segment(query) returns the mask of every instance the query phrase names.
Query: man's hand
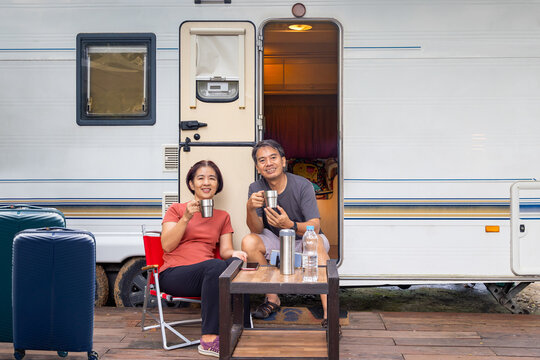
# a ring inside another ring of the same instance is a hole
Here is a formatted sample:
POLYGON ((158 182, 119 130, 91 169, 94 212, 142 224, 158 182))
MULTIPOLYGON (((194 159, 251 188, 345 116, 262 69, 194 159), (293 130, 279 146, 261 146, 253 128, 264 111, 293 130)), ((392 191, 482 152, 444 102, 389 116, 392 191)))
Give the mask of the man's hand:
POLYGON ((252 193, 252 194, 248 200, 247 205, 248 210, 255 210, 255 209, 263 207, 265 201, 264 198, 264 190, 263 190, 256 192, 252 193))
POLYGON ((282 207, 276 206, 280 213, 276 212, 273 208, 267 207, 264 209, 268 222, 271 226, 276 227, 282 229, 287 229, 293 227, 293 222, 289 219, 288 215, 282 207))

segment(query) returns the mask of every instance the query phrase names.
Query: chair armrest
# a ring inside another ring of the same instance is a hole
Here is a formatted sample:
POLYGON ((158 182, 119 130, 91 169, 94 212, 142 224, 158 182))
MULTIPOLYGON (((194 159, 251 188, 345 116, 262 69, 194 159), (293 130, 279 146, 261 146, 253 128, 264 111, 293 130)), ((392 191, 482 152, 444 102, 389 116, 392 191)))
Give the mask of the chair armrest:
POLYGON ((152 269, 158 269, 159 266, 157 265, 148 265, 146 266, 141 268, 141 271, 146 271, 152 269))

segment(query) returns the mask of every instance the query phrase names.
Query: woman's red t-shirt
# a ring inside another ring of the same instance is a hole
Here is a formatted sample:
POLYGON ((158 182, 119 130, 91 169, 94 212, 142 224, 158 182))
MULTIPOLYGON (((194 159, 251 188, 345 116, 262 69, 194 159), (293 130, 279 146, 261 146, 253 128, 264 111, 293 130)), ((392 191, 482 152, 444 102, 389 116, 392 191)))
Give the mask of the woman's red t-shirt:
MULTIPOLYGON (((229 214, 225 211, 214 208, 212 217, 208 218, 203 218, 200 212, 195 213, 189 222, 182 238, 178 246, 172 251, 168 253, 164 252, 163 258, 164 262, 160 268, 160 272, 168 268, 177 266, 190 265, 214 258, 214 251, 221 235, 229 233, 233 233, 229 214)), ((187 203, 174 203, 168 209, 163 219, 163 223, 168 222, 178 222, 183 215, 186 209, 187 203)))

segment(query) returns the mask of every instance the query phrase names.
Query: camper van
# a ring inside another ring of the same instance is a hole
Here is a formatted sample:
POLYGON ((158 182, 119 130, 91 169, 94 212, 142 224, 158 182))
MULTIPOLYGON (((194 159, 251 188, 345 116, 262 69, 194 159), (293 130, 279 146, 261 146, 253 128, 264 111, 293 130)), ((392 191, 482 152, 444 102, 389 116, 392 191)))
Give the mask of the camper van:
POLYGON ((300 3, 282 0, 172 0, 44 1, 3 0, 0 5, 0 204, 25 204, 57 208, 65 214, 68 227, 89 230, 96 236, 98 303, 105 303, 109 287, 117 306, 142 305, 144 252, 140 226, 158 226, 170 203, 192 199, 184 181, 187 170, 198 160, 209 159, 218 164, 224 175, 224 191, 216 197, 216 206, 231 213, 236 248, 248 231, 245 221, 248 185, 257 178, 250 150, 258 140, 272 138, 284 145, 288 170, 310 179, 316 191, 323 230, 331 243, 330 257, 336 259, 342 287, 452 283, 485 283, 501 302, 513 310, 512 296, 540 277, 540 146, 540 2, 529 0, 519 2, 442 0, 307 0, 300 3))

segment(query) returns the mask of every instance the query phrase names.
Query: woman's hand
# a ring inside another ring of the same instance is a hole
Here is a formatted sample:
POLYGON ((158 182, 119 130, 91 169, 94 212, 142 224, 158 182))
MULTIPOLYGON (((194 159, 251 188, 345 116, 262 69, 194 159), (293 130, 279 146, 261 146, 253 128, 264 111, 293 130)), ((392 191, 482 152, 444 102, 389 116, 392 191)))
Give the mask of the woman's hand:
POLYGON ((188 202, 186 206, 186 209, 182 217, 182 218, 186 220, 188 223, 196 212, 200 212, 200 205, 198 200, 193 200, 189 202, 188 202))
POLYGON ((243 252, 245 251, 236 250, 232 252, 232 256, 230 257, 235 257, 240 259, 241 260, 245 262, 247 262, 247 253, 243 252))

